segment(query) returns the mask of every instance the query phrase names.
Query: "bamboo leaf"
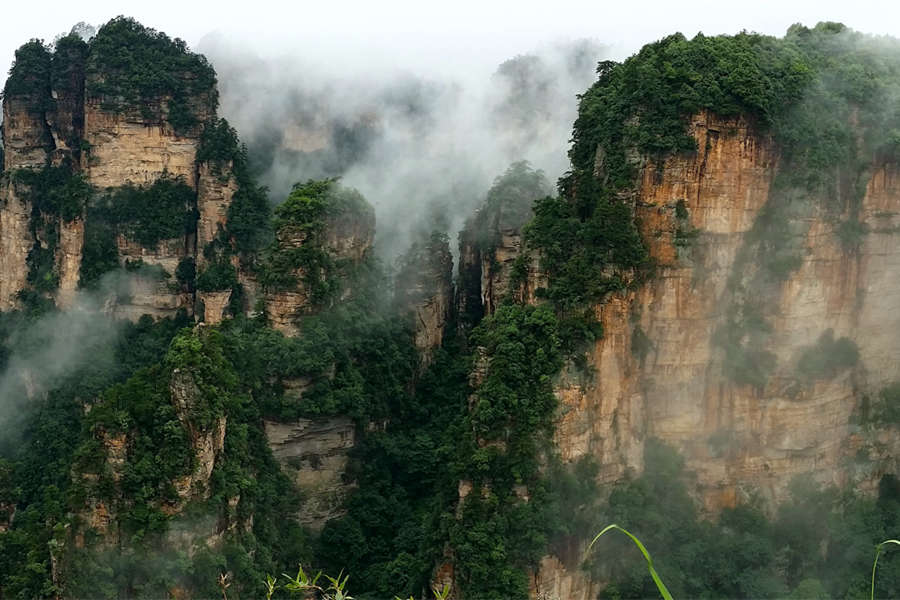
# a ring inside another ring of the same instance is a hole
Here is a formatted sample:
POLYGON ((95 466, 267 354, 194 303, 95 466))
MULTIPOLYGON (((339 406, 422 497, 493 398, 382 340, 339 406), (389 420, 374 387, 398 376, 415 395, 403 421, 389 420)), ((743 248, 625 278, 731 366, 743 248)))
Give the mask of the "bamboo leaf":
POLYGON ((874 600, 875 581, 875 577, 878 560, 882 550, 886 544, 891 544, 900 545, 900 540, 890 539, 882 542, 876 545, 875 554, 875 558, 873 563, 871 585, 870 600, 874 600))
MULTIPOLYGON (((628 536, 636 545, 644 557, 647 563, 650 575, 657 587, 664 600, 673 600, 672 596, 658 575, 653 565, 651 556, 639 539, 628 531, 615 524, 611 524, 605 528, 593 538, 588 548, 588 553, 599 538, 609 531, 613 530, 617 530, 628 536)), ((874 577, 874 568, 873 570, 873 579, 874 577)), ((891 540, 899 544, 899 542, 891 540)), ((876 563, 877 561, 877 553, 876 555, 876 563)))

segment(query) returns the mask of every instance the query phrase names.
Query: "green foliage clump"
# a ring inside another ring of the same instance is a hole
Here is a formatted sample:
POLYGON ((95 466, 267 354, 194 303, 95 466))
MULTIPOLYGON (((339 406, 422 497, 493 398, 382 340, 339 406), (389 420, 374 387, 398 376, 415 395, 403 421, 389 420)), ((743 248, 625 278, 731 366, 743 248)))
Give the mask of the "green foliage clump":
POLYGON ((296 288, 301 278, 313 304, 321 304, 334 296, 342 282, 335 276, 344 268, 328 244, 329 228, 339 229, 349 225, 351 229, 355 221, 370 221, 374 210, 356 190, 340 187, 334 179, 308 180, 305 184, 296 184, 288 198, 275 209, 273 223, 276 238, 264 255, 260 268, 259 279, 264 288, 272 290, 288 290, 296 288))
POLYGON ((881 389, 874 397, 864 396, 860 409, 859 419, 862 424, 879 426, 886 425, 900 425, 900 382, 893 382, 881 389))
POLYGON ((532 169, 527 160, 512 163, 503 174, 495 179, 482 206, 467 226, 474 230, 476 244, 482 253, 491 253, 499 242, 502 230, 520 230, 532 218, 532 206, 535 201, 547 195, 551 191, 543 171, 532 169))
POLYGON ((307 539, 291 516, 297 511, 297 495, 270 453, 262 427, 260 411, 252 392, 261 382, 250 373, 238 375, 237 348, 232 333, 211 328, 184 329, 174 337, 158 363, 137 371, 127 380, 106 390, 87 416, 81 445, 75 454, 75 482, 69 494, 74 508, 93 497, 105 501, 125 542, 113 554, 90 542, 83 551, 73 550, 66 558, 69 579, 67 589, 75 595, 85 595, 97 577, 104 579, 103 597, 115 597, 126 589, 156 596, 175 586, 187 587, 203 597, 216 592, 215 582, 221 572, 233 573, 235 594, 260 595, 265 571, 283 570, 292 562, 306 558, 307 539), (220 423, 226 423, 223 451, 217 455, 206 494, 195 496, 199 490, 191 490, 193 502, 175 511, 171 510, 185 502, 173 484, 197 467, 194 446, 199 436, 214 435, 220 423), (198 536, 201 541, 221 518, 236 525, 225 534, 221 547, 200 547, 193 555, 172 549, 172 535, 198 536), (125 455, 122 463, 109 463, 104 439, 124 434, 125 455), (155 563, 151 570, 146 567, 147 557, 155 563))
POLYGON ((552 380, 562 366, 556 316, 547 306, 529 307, 511 304, 502 306, 471 333, 471 343, 483 350, 487 362, 485 375, 473 397, 473 403, 469 418, 474 434, 482 440, 500 440, 511 445, 507 449, 507 458, 512 461, 536 456, 535 433, 541 431, 546 435, 556 403, 552 388, 552 380))
POLYGON ((154 249, 162 241, 175 238, 181 238, 195 230, 198 216, 196 206, 196 193, 181 179, 164 175, 149 185, 137 186, 130 184, 108 190, 102 194, 94 194, 87 206, 85 222, 85 238, 80 269, 80 287, 95 287, 104 274, 119 267, 117 238, 120 233, 149 249, 154 249))
MULTIPOLYGON (((113 344, 96 344, 84 339, 82 351, 89 353, 93 359, 77 372, 64 377, 46 396, 32 401, 33 411, 24 423, 22 442, 11 446, 4 444, 0 450, 12 464, 12 482, 16 490, 16 517, 10 530, 0 535, 0 573, 4 594, 32 598, 48 597, 58 593, 51 578, 51 553, 65 537, 66 524, 71 517, 70 501, 75 491, 72 487, 72 466, 76 458, 76 450, 83 442, 84 401, 98 396, 108 387, 126 379, 136 371, 161 359, 172 337, 188 321, 185 315, 176 320, 166 319, 155 322, 148 316, 135 323, 123 323, 119 336, 113 344)), ((0 316, 0 357, 23 350, 32 344, 41 343, 41 329, 31 328, 36 316, 21 312, 8 312, 0 316)))
POLYGON ((528 597, 526 568, 535 564, 546 549, 548 516, 544 513, 552 506, 539 467, 541 457, 548 452, 553 426, 553 416, 557 403, 552 388, 552 380, 562 366, 562 355, 557 330, 557 320, 552 308, 504 304, 472 331, 471 342, 477 347, 474 368, 482 373, 470 398, 471 406, 464 418, 462 428, 466 433, 460 456, 459 475, 474 486, 461 504, 461 519, 449 528, 450 542, 455 551, 458 579, 463 589, 475 591, 483 598, 513 598, 528 597), (532 497, 526 502, 519 496, 524 488, 532 497))
POLYGON ((620 269, 636 269, 646 264, 647 255, 630 208, 623 202, 602 195, 606 192, 599 191, 581 209, 564 197, 547 197, 536 202, 534 208, 535 217, 526 229, 526 238, 530 246, 540 251, 542 264, 549 274, 550 284, 542 294, 562 311, 566 312, 602 299, 609 293, 624 289, 627 280, 620 269))
POLYGON ((525 160, 511 164, 506 171, 495 179, 483 204, 475 214, 468 219, 460 236, 460 243, 468 246, 476 255, 467 267, 460 270, 460 291, 464 296, 461 302, 465 313, 461 316, 465 326, 475 326, 483 316, 481 278, 494 278, 500 270, 510 268, 508 294, 510 300, 515 300, 527 278, 530 255, 527 248, 523 248, 511 267, 497 263, 495 257, 497 248, 502 240, 503 232, 520 231, 532 217, 532 206, 534 202, 549 193, 550 187, 542 171, 533 169, 525 160), (483 263, 490 272, 482 275, 483 263))
MULTIPOLYGON (((893 475, 882 476, 877 499, 817 486, 809 477, 797 477, 790 485, 790 498, 768 517, 752 497, 734 507, 724 509, 716 521, 702 519, 689 493, 688 478, 680 455, 652 439, 646 444, 644 472, 639 477, 616 484, 607 501, 597 508, 589 531, 612 519, 625 524, 653 552, 654 566, 674 597, 719 598, 752 597, 825 598, 863 597, 867 595, 874 546, 899 526, 900 486, 893 475)), ((628 541, 611 539, 595 549, 586 564, 594 576, 609 580, 601 598, 647 598, 658 594, 637 551, 628 541)), ((900 560, 887 554, 889 562, 877 580, 876 597, 894 597, 900 578, 900 560)))
POLYGON ((147 186, 137 186, 129 184, 114 189, 110 194, 107 205, 111 211, 112 220, 119 226, 124 234, 146 248, 155 248, 159 241, 181 237, 195 229, 197 218, 195 203, 195 193, 182 179, 163 176, 147 186))
POLYGON ((11 67, 3 89, 3 97, 8 98, 16 96, 28 97, 33 103, 33 108, 39 111, 45 109, 50 96, 51 53, 41 40, 32 39, 15 51, 15 59, 11 67))
POLYGON ((168 101, 167 116, 170 123, 179 132, 186 131, 199 124, 197 110, 207 113, 215 109, 218 102, 215 71, 203 55, 191 53, 183 40, 170 38, 165 34, 146 27, 131 18, 117 17, 102 26, 90 42, 90 52, 86 68, 88 97, 99 98, 106 109, 118 111, 139 109, 145 118, 161 118, 152 108, 162 101, 168 101))
POLYGON ((198 274, 196 281, 196 290, 207 292, 219 290, 228 290, 238 285, 237 272, 235 268, 230 262, 218 261, 209 264, 198 274))
POLYGON ((119 261, 117 241, 117 231, 114 224, 106 220, 95 209, 89 209, 85 224, 84 243, 82 251, 82 260, 79 272, 79 286, 83 288, 95 288, 105 273, 112 271, 119 267, 119 261))
POLYGON ((857 346, 851 339, 844 337, 835 340, 833 330, 828 329, 820 336, 815 345, 806 348, 800 353, 797 364, 798 373, 804 378, 813 380, 833 377, 841 371, 855 366, 859 359, 859 351, 857 346))
POLYGON ((183 290, 190 292, 194 291, 196 276, 196 263, 193 257, 184 257, 179 262, 175 271, 175 276, 176 280, 183 290))
POLYGON ((236 167, 245 166, 247 161, 246 147, 240 143, 236 130, 224 119, 216 119, 205 123, 197 150, 196 159, 197 163, 218 163, 219 165, 231 162, 236 167))
POLYGON ((88 44, 77 33, 71 33, 56 40, 54 44, 54 51, 51 63, 51 87, 57 93, 58 97, 77 102, 79 106, 83 99, 84 85, 84 70, 89 48, 88 44))
MULTIPOLYGON (((386 427, 367 432, 359 441, 349 468, 360 486, 346 504, 347 516, 327 522, 314 552, 323 567, 338 570, 344 568, 353 573, 361 588, 353 590, 354 596, 375 600, 400 593, 404 596, 418 593, 428 587, 434 566, 442 560, 448 527, 453 521, 451 510, 457 499, 458 480, 454 467, 463 418, 466 412, 467 379, 471 363, 461 340, 450 326, 443 346, 434 352, 432 366, 420 375, 412 393, 401 384, 385 403, 386 427), (348 542, 361 551, 348 556, 344 549, 348 542)), ((379 367, 377 372, 386 373, 392 378, 406 375, 395 368, 379 367)))
POLYGON ((50 217, 61 217, 66 223, 83 216, 86 207, 92 195, 93 191, 83 175, 74 173, 70 165, 48 166, 41 169, 19 169, 13 172, 13 180, 26 186, 24 197, 31 203, 33 212, 50 217))

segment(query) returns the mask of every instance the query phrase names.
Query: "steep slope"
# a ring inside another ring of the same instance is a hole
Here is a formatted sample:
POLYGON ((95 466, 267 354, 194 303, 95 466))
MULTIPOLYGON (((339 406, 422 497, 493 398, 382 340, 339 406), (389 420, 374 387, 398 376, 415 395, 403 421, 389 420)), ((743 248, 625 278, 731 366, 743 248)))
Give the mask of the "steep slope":
MULTIPOLYGON (((591 459, 598 467, 597 482, 610 485, 641 473, 646 440, 661 439, 682 453, 695 497, 709 515, 763 498, 770 508, 790 500, 789 483, 802 474, 820 483, 873 493, 884 475, 896 472, 897 432, 892 421, 870 417, 869 402, 888 402, 879 391, 900 375, 891 357, 899 352, 894 302, 899 290, 891 272, 898 259, 893 222, 900 201, 891 128, 897 115, 883 105, 897 94, 893 48, 826 23, 813 30, 794 28, 782 42, 751 35, 732 38, 667 38, 620 65, 600 63, 600 81, 583 98, 572 151, 573 172, 561 181, 562 200, 540 201, 526 235, 550 284, 529 283, 565 317, 603 327, 600 339, 585 335, 586 358, 569 363, 554 386, 560 403, 554 439, 563 462, 591 459), (851 85, 837 89, 830 78, 855 66, 871 70, 867 99, 851 85), (720 60, 714 67, 694 61, 700 49, 720 60), (659 100, 669 95, 678 98, 679 117, 659 100), (769 76, 779 85, 746 95, 769 76), (737 71, 750 88, 735 87, 730 70, 737 71), (661 69, 668 61, 679 66, 671 73, 661 69), (688 80, 693 93, 676 90, 688 80), (641 235, 636 245, 630 227, 641 235)), ((593 598, 598 586, 554 558, 544 558, 532 584, 534 593, 573 598, 593 598)), ((498 296, 482 301, 487 312, 503 299, 498 296)))

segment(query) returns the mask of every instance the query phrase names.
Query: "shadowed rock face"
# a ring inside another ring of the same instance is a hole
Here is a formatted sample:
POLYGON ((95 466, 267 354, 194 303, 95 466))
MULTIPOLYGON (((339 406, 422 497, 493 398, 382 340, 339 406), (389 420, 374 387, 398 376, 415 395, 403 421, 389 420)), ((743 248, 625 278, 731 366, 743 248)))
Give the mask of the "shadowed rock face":
POLYGON ((288 423, 265 421, 266 435, 274 456, 302 494, 304 500, 298 513, 298 520, 303 524, 317 531, 321 529, 327 521, 342 514, 343 499, 353 486, 344 482, 344 473, 347 464, 349 451, 353 448, 356 438, 355 427, 350 419, 337 417, 311 420, 303 419, 288 423))
POLYGON ((443 338, 444 330, 453 309, 452 256, 450 252, 448 239, 444 236, 433 234, 429 239, 415 243, 404 257, 401 268, 396 277, 397 287, 397 302, 401 309, 411 312, 415 329, 414 342, 420 353, 423 366, 430 362, 432 352, 440 346, 443 338))

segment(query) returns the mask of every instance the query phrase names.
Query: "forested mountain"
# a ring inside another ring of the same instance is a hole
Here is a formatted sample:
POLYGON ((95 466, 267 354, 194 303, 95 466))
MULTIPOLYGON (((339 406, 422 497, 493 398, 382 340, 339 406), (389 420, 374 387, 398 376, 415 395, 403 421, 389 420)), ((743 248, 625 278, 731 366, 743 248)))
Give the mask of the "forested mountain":
MULTIPOLYGON (((612 521, 629 528, 650 548, 660 575, 676 597, 854 598, 868 594, 874 543, 900 535, 900 334, 900 44, 830 23, 792 27, 782 39, 754 34, 663 38, 623 62, 600 61, 595 83, 578 98, 567 172, 556 184, 523 160, 500 173, 458 233, 443 219, 382 225, 364 194, 335 178, 298 181, 286 197, 269 198, 235 129, 219 115, 216 70, 183 42, 119 16, 86 37, 74 31, 49 45, 34 39, 18 49, 3 92, 0 251, 0 598, 261 598, 267 577, 304 568, 351 574, 347 589, 357 598, 429 597, 431 586, 450 585, 452 599, 643 598, 657 593, 636 548, 610 539, 586 554, 591 537, 612 521), (378 258, 376 230, 407 231, 410 243, 392 264, 378 258)), ((900 596, 900 562, 889 549, 879 563, 876 597, 900 596)), ((509 124, 519 117, 501 103, 495 120, 509 124)))

